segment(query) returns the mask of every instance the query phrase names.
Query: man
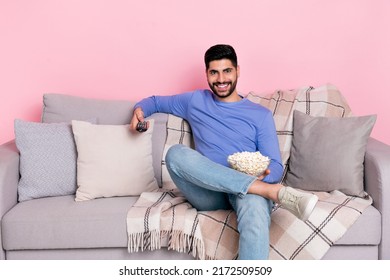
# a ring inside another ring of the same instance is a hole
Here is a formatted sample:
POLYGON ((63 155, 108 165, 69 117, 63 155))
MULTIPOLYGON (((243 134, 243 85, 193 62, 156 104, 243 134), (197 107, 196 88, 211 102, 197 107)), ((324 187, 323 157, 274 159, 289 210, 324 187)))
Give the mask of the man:
POLYGON ((283 170, 277 136, 272 114, 267 108, 254 103, 238 94, 236 87, 240 72, 235 51, 230 45, 214 45, 205 52, 206 77, 211 90, 199 90, 171 96, 153 96, 144 99, 136 104, 130 128, 135 131, 137 124, 152 114, 158 112, 169 113, 186 119, 190 125, 194 136, 195 150, 182 145, 176 145, 170 148, 166 156, 166 164, 173 181, 190 203, 198 210, 234 209, 237 215, 239 238, 239 259, 267 259, 269 252, 269 231, 271 210, 274 202, 279 203, 302 220, 306 220, 312 211, 318 199, 315 195, 300 192, 277 183, 281 180, 283 170), (261 154, 269 157, 271 161, 267 171, 259 177, 251 176, 229 168, 227 157, 234 153, 243 151, 260 151, 261 154))

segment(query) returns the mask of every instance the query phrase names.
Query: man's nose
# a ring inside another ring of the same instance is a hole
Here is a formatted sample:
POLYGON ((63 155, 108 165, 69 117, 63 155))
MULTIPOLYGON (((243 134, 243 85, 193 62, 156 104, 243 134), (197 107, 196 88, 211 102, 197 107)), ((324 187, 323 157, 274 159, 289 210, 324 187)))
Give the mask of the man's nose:
POLYGON ((221 83, 225 81, 225 78, 223 73, 222 73, 218 74, 218 76, 217 81, 221 83))

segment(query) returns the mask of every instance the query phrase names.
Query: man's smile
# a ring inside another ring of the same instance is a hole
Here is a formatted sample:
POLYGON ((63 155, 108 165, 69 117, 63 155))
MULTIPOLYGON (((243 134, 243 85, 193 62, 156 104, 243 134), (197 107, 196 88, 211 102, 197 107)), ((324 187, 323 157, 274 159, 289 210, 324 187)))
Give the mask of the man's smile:
POLYGON ((223 91, 227 90, 228 86, 231 85, 231 82, 228 82, 224 83, 214 83, 214 86, 218 88, 218 89, 223 91))

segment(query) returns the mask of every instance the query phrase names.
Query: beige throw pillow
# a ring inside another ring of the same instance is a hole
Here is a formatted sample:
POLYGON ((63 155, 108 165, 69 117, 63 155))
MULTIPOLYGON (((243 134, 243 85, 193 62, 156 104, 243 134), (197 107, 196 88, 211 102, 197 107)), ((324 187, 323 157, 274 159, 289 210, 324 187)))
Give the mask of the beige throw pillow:
POLYGON ((154 175, 152 160, 152 144, 153 120, 150 120, 150 126, 147 132, 139 133, 132 133, 129 129, 129 125, 96 125, 81 121, 72 121, 72 127, 75 139, 78 154, 77 161, 77 182, 76 201, 82 201, 89 200, 101 197, 126 196, 140 195, 142 192, 154 190, 158 188, 157 182, 154 175))

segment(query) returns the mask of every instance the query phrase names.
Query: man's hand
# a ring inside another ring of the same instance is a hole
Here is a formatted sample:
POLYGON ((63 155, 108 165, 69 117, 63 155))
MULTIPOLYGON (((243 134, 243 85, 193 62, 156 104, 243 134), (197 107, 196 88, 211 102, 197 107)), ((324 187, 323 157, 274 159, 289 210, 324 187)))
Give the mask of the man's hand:
MULTIPOLYGON (((136 129, 138 123, 144 121, 144 112, 143 114, 142 108, 139 107, 134 110, 132 119, 130 125, 130 130, 133 132, 139 132, 136 129)), ((147 130, 149 127, 149 122, 147 122, 147 130)))
POLYGON ((259 180, 261 181, 272 172, 268 169, 266 169, 262 175, 258 176, 259 180))

